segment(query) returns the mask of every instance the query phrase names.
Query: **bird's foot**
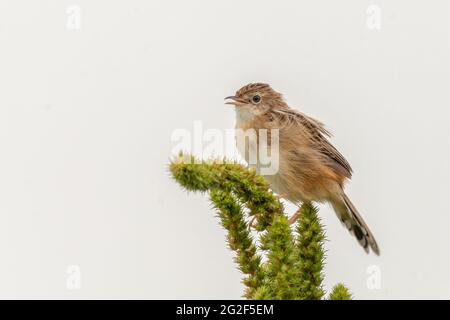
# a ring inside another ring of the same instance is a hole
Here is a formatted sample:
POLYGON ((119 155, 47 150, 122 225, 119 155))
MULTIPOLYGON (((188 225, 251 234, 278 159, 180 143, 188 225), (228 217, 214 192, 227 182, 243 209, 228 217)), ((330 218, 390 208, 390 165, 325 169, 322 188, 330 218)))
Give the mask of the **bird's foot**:
POLYGON ((250 220, 248 224, 248 230, 250 231, 252 229, 256 229, 257 222, 257 218, 258 218, 256 214, 255 216, 253 216, 250 220))
POLYGON ((295 223, 298 219, 300 216, 300 209, 298 209, 294 214, 292 217, 290 217, 288 221, 289 221, 289 225, 291 225, 295 223))

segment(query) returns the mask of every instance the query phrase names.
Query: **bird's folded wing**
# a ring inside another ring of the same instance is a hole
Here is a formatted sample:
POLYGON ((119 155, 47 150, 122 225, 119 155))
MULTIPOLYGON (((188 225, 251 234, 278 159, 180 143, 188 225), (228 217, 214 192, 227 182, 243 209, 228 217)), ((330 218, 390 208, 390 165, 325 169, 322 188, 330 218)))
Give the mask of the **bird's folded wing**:
POLYGON ((320 153, 324 155, 327 163, 332 169, 337 171, 347 178, 351 178, 352 174, 352 169, 349 163, 344 157, 329 141, 326 137, 331 137, 331 133, 325 128, 323 123, 300 112, 292 109, 277 110, 277 113, 283 116, 289 123, 295 122, 299 123, 305 130, 306 137, 311 140, 312 146, 317 149, 320 153))

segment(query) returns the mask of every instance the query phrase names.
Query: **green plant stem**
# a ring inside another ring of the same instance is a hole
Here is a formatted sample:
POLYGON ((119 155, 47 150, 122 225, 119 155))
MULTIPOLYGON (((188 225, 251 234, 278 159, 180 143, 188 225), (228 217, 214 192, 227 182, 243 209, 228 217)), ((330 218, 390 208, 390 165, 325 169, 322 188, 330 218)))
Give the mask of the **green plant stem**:
POLYGON ((297 226, 297 239, 298 257, 299 275, 301 278, 301 284, 300 295, 302 299, 320 299, 324 296, 324 291, 322 287, 323 277, 322 271, 324 266, 324 254, 323 244, 325 237, 320 221, 317 215, 317 209, 309 203, 304 203, 300 209, 300 214, 297 226))

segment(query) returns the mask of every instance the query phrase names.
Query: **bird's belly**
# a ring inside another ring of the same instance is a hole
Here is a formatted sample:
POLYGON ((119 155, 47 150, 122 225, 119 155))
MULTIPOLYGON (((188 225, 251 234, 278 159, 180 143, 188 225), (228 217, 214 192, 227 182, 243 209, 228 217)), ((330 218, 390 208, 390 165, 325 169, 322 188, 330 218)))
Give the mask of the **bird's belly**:
POLYGON ((283 170, 283 163, 280 163, 280 167, 277 173, 272 175, 264 175, 263 177, 268 181, 273 192, 277 194, 281 197, 294 203, 311 200, 307 193, 304 189, 304 184, 301 178, 297 176, 294 180, 290 173, 288 173, 283 170))
POLYGON ((267 175, 263 177, 269 182, 271 188, 276 194, 281 195, 285 195, 289 193, 289 191, 286 187, 286 183, 283 180, 282 176, 280 174, 277 174, 273 175, 267 175))
MULTIPOLYGON (((285 157, 280 156, 278 171, 274 174, 267 175, 261 174, 269 183, 272 190, 281 197, 293 203, 316 201, 322 202, 328 198, 329 192, 328 188, 329 182, 315 175, 311 176, 309 172, 305 171, 300 167, 293 170, 290 163, 285 160, 285 157)), ((258 173, 261 172, 261 164, 259 163, 255 166, 258 173)))
MULTIPOLYGON (((289 186, 289 179, 286 178, 286 173, 285 171, 288 166, 288 163, 284 163, 284 157, 280 156, 278 160, 278 168, 271 174, 264 174, 263 168, 267 168, 267 165, 260 162, 259 153, 259 147, 257 143, 253 143, 249 140, 246 144, 236 142, 237 150, 247 163, 248 167, 255 169, 257 173, 265 178, 269 183, 272 190, 277 194, 293 202, 303 201, 302 197, 297 194, 293 195, 293 190, 289 186)), ((302 181, 297 181, 297 187, 299 187, 302 181)), ((262 150, 267 153, 268 150, 262 150)))
MULTIPOLYGON (((257 173, 265 178, 269 183, 272 190, 283 198, 291 202, 296 203, 308 201, 321 201, 327 198, 328 194, 328 189, 323 187, 329 182, 323 180, 319 173, 319 168, 311 167, 312 164, 306 156, 305 163, 298 161, 294 164, 292 161, 292 156, 289 151, 280 149, 279 152, 277 168, 271 174, 267 174, 267 163, 261 163, 259 155, 260 151, 267 155, 274 153, 270 150, 259 150, 260 146, 257 142, 250 139, 247 143, 237 143, 237 148, 242 157, 245 159, 249 167, 256 169, 257 173)), ((299 152, 297 149, 296 153, 298 157, 299 152)))

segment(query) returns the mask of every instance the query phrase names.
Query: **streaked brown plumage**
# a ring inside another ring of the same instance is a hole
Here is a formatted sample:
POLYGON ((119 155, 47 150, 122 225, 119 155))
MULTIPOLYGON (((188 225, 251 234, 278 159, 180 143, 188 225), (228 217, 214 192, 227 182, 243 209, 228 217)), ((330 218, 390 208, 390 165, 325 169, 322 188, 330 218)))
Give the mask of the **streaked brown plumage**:
MULTIPOLYGON (((327 131, 322 123, 300 112, 290 108, 284 100, 281 94, 273 90, 269 85, 260 83, 246 85, 237 91, 235 95, 225 98, 233 100, 227 103, 235 106, 236 112, 236 128, 244 130, 251 129, 279 129, 279 171, 274 175, 265 176, 270 183, 273 190, 289 201, 296 204, 303 202, 327 202, 331 204, 339 219, 356 238, 367 253, 370 247, 374 253, 379 255, 379 248, 372 233, 354 206, 344 192, 344 184, 352 175, 352 168, 344 157, 327 139, 331 134, 327 131)), ((248 160, 248 150, 240 150, 244 157, 248 160)))

